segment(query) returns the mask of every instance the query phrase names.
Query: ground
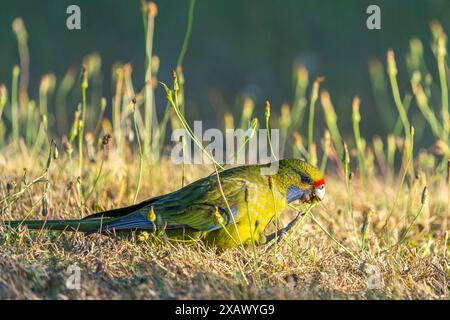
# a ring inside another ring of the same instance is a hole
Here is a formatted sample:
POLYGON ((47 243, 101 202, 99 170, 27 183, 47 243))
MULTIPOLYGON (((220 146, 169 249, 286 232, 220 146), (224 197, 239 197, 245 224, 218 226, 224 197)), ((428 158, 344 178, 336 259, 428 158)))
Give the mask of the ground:
MULTIPOLYGON (((251 249, 238 248, 222 251, 206 247, 200 242, 179 244, 156 241, 135 235, 128 238, 74 233, 14 231, 0 225, 0 299, 273 299, 449 299, 448 232, 442 228, 447 212, 447 183, 438 179, 433 180, 425 172, 404 184, 395 203, 401 180, 379 175, 370 176, 364 182, 357 179, 350 180, 356 229, 354 230, 344 181, 331 164, 327 173, 327 195, 322 204, 312 210, 316 219, 330 232, 330 237, 308 216, 304 216, 298 226, 289 233, 276 249, 258 248, 256 261, 251 249), (395 245, 413 220, 421 206, 421 192, 426 183, 429 190, 423 209, 402 243, 395 245), (367 227, 365 248, 361 251, 361 229, 363 224, 367 227), (72 290, 76 273, 79 267, 80 287, 72 290), (350 255, 334 242, 332 237, 346 247, 354 256, 350 255), (384 223, 392 210, 387 227, 383 229, 384 223)), ((125 205, 133 202, 138 178, 139 159, 121 161, 113 155, 106 157, 97 185, 95 181, 101 165, 101 157, 84 164, 85 172, 82 183, 85 196, 90 193, 84 207, 80 203, 80 192, 77 187, 76 173, 77 161, 69 159, 64 152, 50 164, 48 175, 43 175, 49 182, 47 207, 50 218, 79 218, 91 212, 125 205)), ((41 219, 42 201, 45 183, 40 182, 24 190, 23 168, 27 168, 26 179, 28 183, 43 173, 47 160, 45 154, 38 157, 23 150, 19 153, 6 149, 0 156, 0 198, 25 190, 15 201, 1 201, 1 219, 22 219, 30 212, 29 218, 41 219)), ((158 165, 144 164, 139 200, 175 190, 181 186, 182 167, 165 159, 158 165)), ((187 181, 191 182, 210 173, 213 167, 189 167, 185 168, 187 181)), ((285 225, 295 215, 291 209, 282 214, 285 225)))

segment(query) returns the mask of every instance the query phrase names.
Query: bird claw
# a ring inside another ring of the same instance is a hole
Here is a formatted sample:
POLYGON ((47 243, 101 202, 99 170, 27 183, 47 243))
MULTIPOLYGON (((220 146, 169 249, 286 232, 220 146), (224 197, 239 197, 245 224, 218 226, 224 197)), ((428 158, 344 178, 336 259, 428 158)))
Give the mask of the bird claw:
POLYGON ((285 234, 293 228, 296 224, 301 216, 301 212, 298 212, 295 218, 291 221, 289 223, 287 226, 281 229, 274 232, 266 237, 267 249, 267 251, 272 249, 275 245, 279 244, 285 234))

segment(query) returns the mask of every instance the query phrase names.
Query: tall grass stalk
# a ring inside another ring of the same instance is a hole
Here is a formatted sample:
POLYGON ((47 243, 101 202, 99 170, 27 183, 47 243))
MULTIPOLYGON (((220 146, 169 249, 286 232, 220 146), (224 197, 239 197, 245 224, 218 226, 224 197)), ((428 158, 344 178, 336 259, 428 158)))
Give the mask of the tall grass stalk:
MULTIPOLYGON (((406 152, 410 153, 412 148, 411 144, 410 124, 405 107, 401 99, 398 85, 397 80, 397 73, 398 73, 396 65, 395 56, 393 50, 388 50, 387 55, 388 74, 391 86, 393 96, 395 104, 399 113, 406 139, 405 144, 406 152)), ((411 176, 414 176, 413 171, 412 163, 410 163, 410 168, 409 168, 411 176)))
POLYGON ((21 18, 15 18, 12 24, 12 28, 16 35, 18 43, 18 47, 20 62, 20 66, 21 74, 19 90, 18 94, 19 108, 25 107, 28 101, 29 70, 30 60, 29 56, 28 39, 28 34, 24 23, 21 18))
POLYGON ((309 81, 309 75, 307 69, 301 66, 295 69, 294 72, 295 87, 294 96, 294 101, 291 114, 292 114, 292 119, 288 134, 288 135, 300 127, 302 127, 305 110, 307 104, 306 93, 309 81))
POLYGON ((2 117, 4 109, 8 100, 8 92, 6 87, 4 84, 0 84, 0 122, 2 119, 2 117))
POLYGON ((389 177, 388 176, 386 155, 384 149, 385 144, 384 143, 380 136, 374 136, 372 140, 372 143, 375 157, 377 161, 379 169, 382 173, 385 178, 389 177))
POLYGON ((254 102, 251 98, 247 97, 244 100, 243 106, 240 123, 240 128, 242 129, 246 129, 249 125, 250 120, 252 116, 254 108, 254 102))
POLYGON ((297 222, 296 222, 295 226, 292 227, 292 229, 285 239, 285 242, 288 244, 293 234, 295 234, 297 230, 303 221, 304 219, 309 213, 312 209, 314 207, 318 204, 314 202, 307 207, 306 211, 296 207, 294 205, 290 204, 287 205, 298 213, 296 214, 301 214, 301 219, 297 222))
POLYGON ((258 128, 259 123, 257 118, 255 116, 251 122, 249 128, 247 129, 247 133, 243 142, 238 146, 237 147, 236 151, 234 151, 232 155, 227 159, 227 163, 232 163, 236 157, 240 155, 243 150, 245 153, 245 147, 254 136, 258 128))
POLYGON ((394 178, 394 167, 396 148, 395 137, 392 133, 387 136, 387 162, 388 176, 391 182, 394 178))
POLYGON ((12 73, 11 107, 11 115, 13 138, 13 142, 16 149, 18 149, 19 145, 19 119, 18 114, 19 110, 18 99, 18 86, 20 71, 20 66, 14 66, 12 73))
POLYGON ((90 127, 94 128, 96 121, 95 117, 89 115, 94 113, 101 104, 102 94, 102 80, 103 78, 101 70, 102 64, 102 60, 101 56, 97 53, 93 53, 88 55, 83 59, 83 63, 89 71, 88 74, 88 80, 90 83, 90 101, 87 103, 92 107, 87 110, 87 122, 85 125, 86 128, 90 127))
MULTIPOLYGON (((49 97, 54 90, 56 82, 56 78, 54 74, 47 74, 42 77, 39 90, 39 104, 40 114, 42 118, 45 114, 48 120, 49 117, 48 112, 48 103, 49 97)), ((46 142, 47 147, 49 147, 49 141, 48 139, 44 139, 45 144, 46 142)), ((38 148, 39 150, 41 146, 39 144, 38 148)), ((48 133, 47 129, 44 131, 48 133)))
POLYGON ((182 48, 179 55, 177 62, 177 67, 181 67, 183 64, 184 59, 190 39, 191 34, 194 15, 194 11, 196 2, 196 0, 191 0, 189 1, 188 20, 186 30, 183 42, 182 48))
POLYGON ((395 123, 394 119, 395 116, 392 109, 388 108, 391 103, 387 88, 387 84, 385 75, 385 71, 382 64, 380 60, 376 59, 369 60, 369 71, 373 94, 375 99, 375 102, 379 112, 378 113, 382 120, 382 125, 387 132, 391 131, 395 123))
POLYGON ((268 143, 270 148, 270 151, 272 155, 275 160, 278 160, 274 151, 273 148, 271 141, 270 127, 269 122, 271 114, 270 102, 267 100, 265 104, 265 122, 266 126, 268 143))
POLYGON ((56 91, 55 105, 56 121, 57 129, 59 133, 63 133, 69 127, 68 118, 66 115, 67 111, 67 99, 70 91, 73 87, 76 79, 76 69, 71 67, 67 71, 59 85, 56 91))
MULTIPOLYGON (((238 238, 241 248, 244 249, 243 243, 240 234, 239 230, 236 223, 234 215, 233 216, 232 211, 228 201, 223 190, 220 178, 219 171, 217 170, 217 166, 214 162, 213 165, 215 172, 219 188, 222 198, 223 198, 230 216, 231 216, 233 223, 234 228, 238 238)), ((235 238, 230 235, 231 237, 234 241, 236 243, 235 238)), ((224 227, 227 232, 229 231, 224 227)))
POLYGON ((151 67, 153 44, 154 26, 155 18, 157 14, 157 7, 155 3, 151 2, 147 4, 146 1, 142 0, 142 8, 144 19, 146 46, 145 44, 146 57, 145 80, 145 116, 144 114, 145 121, 144 144, 144 153, 147 157, 150 156, 152 133, 152 125, 154 109, 154 94, 152 82, 152 65, 151 67))
MULTIPOLYGON (((184 116, 185 107, 184 104, 184 77, 182 73, 182 67, 184 59, 190 39, 191 34, 194 15, 195 4, 196 0, 190 0, 187 25, 182 47, 179 55, 177 61, 177 72, 181 78, 180 91, 181 100, 183 104, 180 108, 180 113, 184 116)), ((157 156, 159 160, 162 153, 166 131, 166 129, 169 119, 172 120, 172 129, 178 128, 177 124, 174 123, 175 118, 170 116, 173 114, 170 111, 170 103, 171 102, 167 101, 165 111, 159 127, 159 131, 157 134, 159 138, 155 142, 155 146, 158 146, 153 149, 159 151, 157 156)))
MULTIPOLYGON (((268 181, 269 187, 271 191, 273 207, 274 212, 275 228, 275 232, 274 247, 275 245, 274 254, 275 260, 277 260, 278 242, 279 242, 278 237, 279 228, 278 223, 279 220, 278 215, 276 203, 275 192, 273 187, 273 183, 272 176, 268 176, 268 181)), ((274 263, 274 268, 276 268, 276 266, 274 263)))
MULTIPOLYGON (((404 165, 404 171, 399 185, 394 200, 393 204, 386 219, 382 228, 383 231, 384 229, 387 233, 387 229, 389 221, 395 209, 400 198, 400 194, 402 190, 405 180, 409 170, 410 163, 413 161, 412 156, 412 152, 408 153, 407 154, 407 159, 405 164, 404 165)), ((410 132, 410 137, 412 134, 412 138, 414 134, 414 130, 413 127, 411 127, 410 132)), ((413 142, 413 137, 410 142, 412 146, 413 142)))
MULTIPOLYGON (((395 123, 394 127, 392 131, 393 135, 398 137, 402 135, 403 129, 403 123, 402 118, 399 114, 395 123)), ((411 94, 407 93, 406 93, 402 101, 402 103, 404 107, 405 113, 408 114, 411 104, 412 100, 413 102, 413 97, 411 94)))
POLYGON ((351 175, 350 168, 350 156, 348 148, 346 143, 344 143, 343 146, 344 150, 343 165, 344 165, 345 185, 347 193, 347 195, 348 201, 347 199, 348 210, 351 218, 353 230, 355 236, 355 240, 357 237, 357 233, 356 224, 353 207, 353 203, 352 190, 350 184, 351 175))
POLYGON ((361 137, 359 125, 361 120, 361 116, 359 111, 360 107, 360 102, 359 97, 354 97, 352 105, 352 117, 353 129, 356 146, 357 152, 358 165, 360 177, 364 185, 366 181, 366 172, 367 174, 364 152, 364 148, 363 143, 361 137))
POLYGON ((360 259, 350 250, 344 245, 331 235, 331 233, 327 230, 325 228, 320 222, 320 221, 316 219, 312 212, 308 212, 310 217, 330 239, 334 242, 342 249, 351 257, 357 262, 360 263, 360 259))
POLYGON ((249 189, 247 185, 245 188, 244 200, 246 204, 246 208, 249 226, 249 228, 251 236, 251 242, 253 251, 254 259, 254 263, 255 273, 258 269, 259 264, 257 251, 256 246, 255 237, 254 232, 255 234, 255 224, 253 223, 252 222, 249 205, 249 189))
POLYGON ((143 168, 143 151, 141 143, 141 139, 139 129, 137 123, 137 119, 136 115, 137 111, 136 104, 136 98, 132 98, 133 108, 133 115, 135 135, 136 135, 139 149, 139 168, 138 181, 133 203, 136 203, 139 193, 141 185, 142 176, 143 168))
POLYGON ((78 175, 82 180, 83 166, 83 148, 84 136, 84 132, 86 121, 86 94, 88 86, 88 80, 87 69, 83 66, 82 75, 81 89, 82 99, 82 106, 81 119, 78 126, 78 155, 79 159, 78 166, 78 175))
POLYGON ((321 162, 320 169, 321 172, 325 172, 327 164, 328 158, 330 152, 331 146, 331 137, 329 132, 326 128, 324 131, 323 143, 322 145, 323 149, 323 153, 321 162))
POLYGON ((291 123, 291 113, 290 108, 288 104, 283 104, 281 107, 281 114, 279 120, 280 135, 278 148, 279 150, 279 155, 282 157, 284 154, 286 142, 289 130, 291 123))
POLYGON ((448 94, 447 76, 446 73, 447 68, 446 64, 447 46, 447 39, 445 34, 441 31, 437 39, 437 44, 436 53, 438 68, 440 85, 441 89, 441 111, 443 122, 443 137, 444 141, 448 141, 449 134, 450 128, 450 122, 448 94))
MULTIPOLYGON (((350 250, 344 245, 340 242, 321 224, 319 220, 317 220, 311 211, 311 207, 310 207, 307 212, 306 214, 313 220, 326 235, 342 249, 351 257, 356 261, 359 263, 360 259, 350 250)), ((288 205, 295 210, 299 210, 294 206, 290 204, 288 205)))
POLYGON ((428 190, 426 186, 425 186, 422 193, 421 200, 421 205, 413 220, 410 223, 404 232, 401 238, 397 243, 390 247, 387 251, 389 251, 396 247, 400 246, 402 244, 406 241, 407 237, 413 226, 422 213, 425 206, 427 202, 428 192, 428 190))
POLYGON ((335 147, 339 157, 342 159, 344 155, 343 145, 342 138, 337 125, 337 117, 329 95, 328 91, 322 90, 320 94, 321 104, 323 108, 326 123, 331 135, 333 141, 334 147, 335 147))
POLYGON ((124 73, 122 67, 117 67, 115 70, 115 76, 116 80, 115 85, 115 93, 112 106, 113 110, 112 120, 113 122, 114 137, 116 146, 116 150, 117 154, 120 154, 121 148, 121 139, 122 135, 121 122, 121 103, 123 94, 124 80, 124 73))
POLYGON ((5 85, 1 84, 0 85, 0 147, 3 147, 5 143, 4 138, 4 136, 6 131, 3 120, 2 119, 3 112, 5 108, 6 104, 8 100, 8 92, 5 85))
POLYGON ((428 98, 425 93, 422 86, 419 84, 413 86, 413 91, 415 95, 417 105, 425 118, 430 125, 433 134, 436 138, 440 138, 446 135, 443 130, 434 113, 433 109, 429 106, 428 102, 428 98))
POLYGON ((430 73, 425 63, 423 45, 421 40, 417 38, 412 38, 409 43, 409 51, 406 57, 406 63, 410 73, 412 75, 417 72, 418 72, 424 75, 430 73))
POLYGON ((314 125, 315 105, 318 98, 320 85, 324 78, 323 77, 319 77, 314 81, 310 99, 309 109, 308 130, 308 159, 311 163, 312 157, 312 150, 314 125))
POLYGON ((292 135, 293 141, 293 157, 297 159, 302 159, 305 155, 307 158, 307 152, 304 147, 302 142, 302 138, 300 134, 299 133, 295 131, 292 135))
POLYGON ((91 189, 87 195, 85 199, 85 202, 89 202, 88 201, 94 192, 97 186, 101 176, 103 170, 105 159, 105 154, 103 154, 101 160, 99 169, 95 178, 92 186, 91 189))
POLYGON ((442 229, 445 233, 447 231, 448 223, 448 218, 450 215, 450 159, 447 159, 447 214, 445 215, 443 224, 442 229))
POLYGON ((185 184, 186 178, 186 163, 187 147, 185 139, 185 135, 181 136, 182 150, 183 154, 182 171, 182 178, 181 187, 183 188, 185 184))
MULTIPOLYGON (((161 82, 160 82, 163 86, 165 90, 167 95, 166 97, 170 104, 173 108, 177 116, 185 130, 187 131, 191 138, 213 163, 222 170, 224 170, 224 167, 217 162, 211 154, 207 151, 205 149, 202 144, 195 135, 190 127, 184 118, 181 114, 177 104, 175 102, 173 96, 173 91, 165 84, 161 82)), ((173 72, 174 77, 173 78, 173 79, 176 83, 176 74, 177 73, 173 72)))
POLYGON ((366 238, 367 233, 370 225, 370 221, 371 217, 373 214, 374 213, 372 209, 366 209, 363 213, 363 218, 361 230, 361 242, 360 251, 362 252, 365 250, 366 238))
POLYGON ((25 139, 27 146, 32 146, 36 139, 35 115, 36 103, 34 100, 30 100, 27 104, 26 111, 26 118, 25 139))

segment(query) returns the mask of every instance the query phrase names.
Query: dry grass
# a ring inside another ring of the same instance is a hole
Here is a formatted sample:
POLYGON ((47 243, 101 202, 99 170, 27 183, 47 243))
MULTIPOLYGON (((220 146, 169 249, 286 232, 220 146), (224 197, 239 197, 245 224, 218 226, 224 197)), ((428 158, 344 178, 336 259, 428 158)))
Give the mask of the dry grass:
MULTIPOLYGON (((273 250, 266 252, 264 247, 258 248, 259 267, 255 270, 252 250, 237 249, 220 252, 204 246, 201 242, 178 244, 139 240, 137 236, 126 238, 71 233, 15 231, 0 227, 0 298, 17 299, 110 299, 131 298, 144 299, 176 298, 287 299, 342 299, 364 298, 373 299, 449 299, 448 288, 449 275, 447 249, 442 224, 446 211, 447 201, 446 186, 440 182, 429 184, 429 198, 424 212, 413 227, 404 244, 387 252, 382 251, 400 239, 401 232, 409 225, 420 206, 420 196, 425 177, 413 182, 414 190, 404 188, 389 223, 386 235, 381 229, 393 203, 397 183, 387 184, 382 180, 371 179, 364 188, 355 180, 351 181, 355 219, 359 230, 367 208, 373 208, 364 252, 359 252, 361 232, 354 238, 351 218, 348 213, 344 181, 339 177, 327 176, 327 197, 322 206, 313 209, 313 213, 333 235, 359 257, 360 263, 345 253, 322 232, 308 217, 304 217, 300 225, 278 248, 276 258, 273 250), (69 290, 65 284, 68 277, 67 268, 74 263, 81 268, 81 290, 69 290), (377 267, 381 273, 381 289, 367 289, 370 268, 367 264, 377 267)), ((112 153, 105 161, 97 189, 83 210, 77 203, 77 187, 68 190, 67 184, 76 182, 65 154, 51 163, 48 178, 50 182, 48 211, 50 218, 76 218, 101 208, 110 208, 130 203, 134 199, 139 165, 135 156, 129 165, 123 165, 112 153)), ((164 159, 161 165, 144 167, 140 199, 174 190, 181 186, 181 168, 164 159)), ((28 181, 40 175, 46 163, 38 164, 24 153, 12 161, 7 148, 0 156, 1 188, 2 199, 6 192, 6 183, 15 180, 17 193, 23 174, 22 168, 27 168, 28 181)), ((31 204, 40 200, 45 186, 37 184, 21 196, 18 201, 8 206, 1 215, 2 219, 21 219, 31 208, 31 204)), ((187 167, 186 178, 189 183, 210 172, 209 168, 187 167)), ((86 172, 98 172, 99 161, 86 164, 86 172)), ((41 205, 37 205, 30 218, 40 218, 41 205)), ((293 214, 288 209, 282 219, 286 223, 293 214)), ((84 182, 89 184, 96 176, 90 173, 84 182)))

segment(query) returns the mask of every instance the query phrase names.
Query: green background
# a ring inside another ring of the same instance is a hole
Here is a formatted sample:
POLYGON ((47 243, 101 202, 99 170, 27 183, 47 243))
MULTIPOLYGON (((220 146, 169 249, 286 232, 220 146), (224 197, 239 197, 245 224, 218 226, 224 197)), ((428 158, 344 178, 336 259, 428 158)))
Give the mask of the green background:
MULTIPOLYGON (((431 37, 429 22, 434 19, 440 20, 446 30, 450 30, 450 0, 431 0, 349 1, 345 0, 299 1, 231 0, 225 1, 197 0, 191 40, 184 63, 189 120, 202 119, 208 123, 203 127, 221 125, 224 111, 232 111, 237 118, 240 113, 240 97, 247 93, 256 99, 258 116, 264 114, 264 99, 270 99, 275 110, 284 102, 291 103, 293 96, 292 68, 295 62, 302 62, 310 72, 310 78, 320 75, 327 77, 322 86, 329 90, 339 116, 339 124, 344 131, 351 132, 351 100, 355 94, 361 97, 362 128, 363 134, 385 134, 386 130, 380 122, 379 110, 375 106, 368 70, 368 60, 376 56, 384 62, 387 48, 393 48, 397 57, 400 91, 409 90, 409 81, 404 59, 409 45, 409 39, 415 35, 423 40, 428 64, 436 80, 437 72, 430 47, 431 37), (381 7, 382 30, 367 30, 366 25, 366 9, 369 4, 377 4, 381 7)), ((37 98, 40 79, 43 73, 54 72, 59 80, 71 64, 79 68, 83 57, 88 53, 97 52, 102 56, 104 80, 103 95, 110 98, 112 94, 111 69, 114 61, 129 62, 134 66, 134 83, 137 88, 142 88, 144 75, 144 35, 139 0, 52 0, 42 1, 2 0, 0 7, 0 81, 10 87, 12 66, 19 63, 16 40, 10 25, 15 17, 22 17, 28 30, 31 61, 30 98, 37 98), (66 7, 71 4, 79 4, 82 14, 82 31, 69 31, 66 27, 66 7)), ((156 2, 159 8, 155 28, 154 53, 161 58, 160 80, 170 82, 170 71, 175 65, 182 44, 187 18, 188 0, 166 0, 156 2)), ((159 87, 157 108, 162 114, 164 94, 159 87)), ((319 129, 323 125, 321 116, 318 120, 319 129)), ((394 111, 394 104, 385 107, 394 111)), ((74 104, 68 112, 74 112, 74 104)))

